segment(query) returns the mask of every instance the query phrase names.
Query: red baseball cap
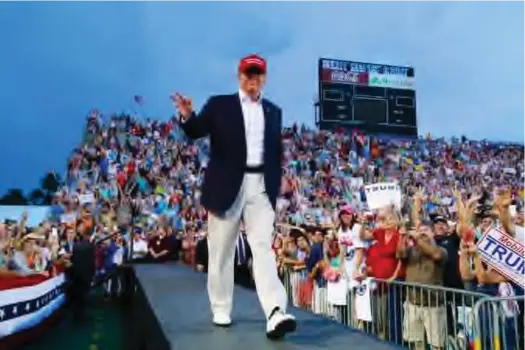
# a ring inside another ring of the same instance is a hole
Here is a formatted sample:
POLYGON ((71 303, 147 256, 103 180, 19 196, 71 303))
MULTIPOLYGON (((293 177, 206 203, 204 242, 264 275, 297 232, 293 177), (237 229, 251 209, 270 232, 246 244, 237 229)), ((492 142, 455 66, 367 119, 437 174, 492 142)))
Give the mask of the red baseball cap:
POLYGON ((341 208, 340 209, 339 215, 345 215, 343 214, 349 215, 353 215, 353 213, 354 213, 352 209, 349 205, 346 205, 341 208))
POLYGON ((265 59, 257 55, 253 54, 245 57, 240 60, 239 65, 239 72, 245 73, 251 71, 255 73, 259 72, 261 74, 265 74, 267 66, 265 59))

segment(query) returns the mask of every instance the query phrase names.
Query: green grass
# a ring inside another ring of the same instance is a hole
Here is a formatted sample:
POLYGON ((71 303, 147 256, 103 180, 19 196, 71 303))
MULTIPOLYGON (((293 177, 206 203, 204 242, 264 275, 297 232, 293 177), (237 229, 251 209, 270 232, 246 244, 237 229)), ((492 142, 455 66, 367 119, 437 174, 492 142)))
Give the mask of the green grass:
POLYGON ((80 324, 76 324, 70 323, 71 318, 68 311, 64 312, 64 316, 60 322, 48 331, 48 333, 34 343, 25 347, 24 350, 117 350, 123 349, 123 321, 121 308, 117 302, 107 302, 103 300, 101 291, 97 291, 95 295, 91 296, 90 304, 87 310, 85 320, 80 324))

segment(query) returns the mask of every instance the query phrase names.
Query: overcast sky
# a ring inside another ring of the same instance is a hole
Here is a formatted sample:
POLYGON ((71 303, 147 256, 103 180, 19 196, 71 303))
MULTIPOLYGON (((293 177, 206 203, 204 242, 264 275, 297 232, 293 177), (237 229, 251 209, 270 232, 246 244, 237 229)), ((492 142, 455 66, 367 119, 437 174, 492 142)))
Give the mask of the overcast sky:
POLYGON ((0 193, 13 186, 29 190, 37 185, 42 174, 52 169, 63 172, 68 154, 79 141, 86 112, 93 106, 107 113, 133 109, 133 95, 144 95, 145 104, 139 111, 165 120, 172 112, 168 94, 177 90, 193 97, 199 107, 209 94, 232 92, 237 89, 235 77, 238 58, 250 53, 259 53, 268 59, 269 73, 266 95, 284 109, 286 123, 297 121, 313 125, 314 115, 312 100, 317 91, 317 60, 322 57, 415 67, 420 133, 430 132, 439 136, 465 135, 478 139, 483 138, 524 142, 524 70, 523 3, 450 2, 422 3, 409 2, 363 3, 352 2, 314 3, 281 2, 257 3, 58 3, 0 3, 0 119, 1 123, 0 156, 3 166, 0 175, 0 193))

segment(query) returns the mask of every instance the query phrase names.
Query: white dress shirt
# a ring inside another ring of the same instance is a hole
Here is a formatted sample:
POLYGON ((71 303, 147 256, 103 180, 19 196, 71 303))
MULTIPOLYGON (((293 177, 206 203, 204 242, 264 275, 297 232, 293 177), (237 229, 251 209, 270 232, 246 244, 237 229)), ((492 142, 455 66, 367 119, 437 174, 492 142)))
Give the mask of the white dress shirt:
POLYGON ((265 125, 264 120, 264 113, 262 105, 262 99, 261 94, 255 102, 243 91, 239 89, 239 95, 243 114, 245 129, 245 133, 247 148, 247 161, 246 165, 252 167, 263 165, 264 139, 264 129, 265 125))

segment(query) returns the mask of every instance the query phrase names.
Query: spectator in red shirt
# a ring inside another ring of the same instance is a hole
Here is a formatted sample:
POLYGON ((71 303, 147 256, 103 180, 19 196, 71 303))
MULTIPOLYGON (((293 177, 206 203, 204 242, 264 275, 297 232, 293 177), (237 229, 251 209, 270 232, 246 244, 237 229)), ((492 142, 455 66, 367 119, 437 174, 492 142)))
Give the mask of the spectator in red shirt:
POLYGON ((361 240, 373 241, 372 245, 368 250, 366 260, 368 273, 370 277, 385 280, 385 283, 380 283, 375 293, 374 303, 373 307, 377 310, 373 313, 379 316, 376 319, 379 337, 398 343, 402 340, 401 324, 402 286, 394 283, 394 281, 401 279, 404 275, 402 263, 396 256, 397 244, 401 238, 400 231, 400 217, 394 208, 388 208, 381 211, 378 217, 377 223, 377 227, 370 231, 364 229, 361 233, 361 240))
POLYGON ((371 231, 363 230, 361 240, 373 241, 374 243, 369 249, 367 257, 368 273, 370 277, 387 280, 391 282, 402 276, 402 268, 401 261, 396 256, 396 250, 398 242, 401 237, 399 231, 399 221, 394 210, 388 209, 383 212, 378 218, 378 227, 371 231))

